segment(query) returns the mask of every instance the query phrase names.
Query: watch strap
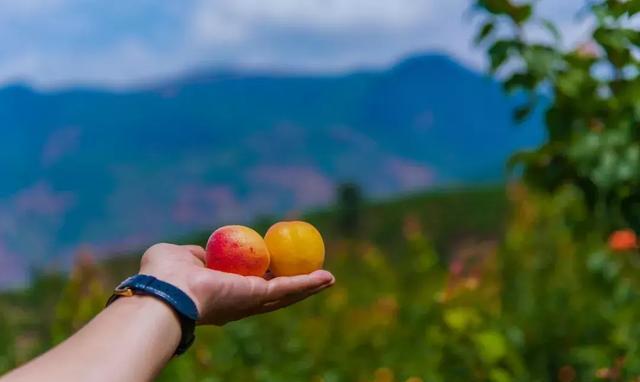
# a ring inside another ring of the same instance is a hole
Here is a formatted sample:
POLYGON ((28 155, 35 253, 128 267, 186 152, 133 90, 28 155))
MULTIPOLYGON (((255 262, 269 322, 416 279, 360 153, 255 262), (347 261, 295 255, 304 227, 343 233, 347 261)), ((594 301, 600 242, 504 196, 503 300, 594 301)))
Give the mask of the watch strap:
POLYGON ((125 280, 115 289, 113 294, 107 302, 107 306, 120 297, 138 294, 153 296, 163 301, 171 307, 177 314, 180 322, 182 333, 182 337, 175 354, 178 355, 183 353, 188 349, 195 339, 195 325, 199 315, 196 305, 188 295, 175 286, 149 275, 138 274, 130 277, 125 280))

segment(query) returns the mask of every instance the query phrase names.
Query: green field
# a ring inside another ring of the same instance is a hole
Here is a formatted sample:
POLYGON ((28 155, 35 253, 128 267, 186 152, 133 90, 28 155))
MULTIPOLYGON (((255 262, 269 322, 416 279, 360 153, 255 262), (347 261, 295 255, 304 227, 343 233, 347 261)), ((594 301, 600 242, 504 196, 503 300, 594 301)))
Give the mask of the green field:
MULTIPOLYGON (((311 313, 302 313, 304 320, 317 320, 317 325, 323 325, 323 312, 322 305, 351 294, 349 305, 355 304, 364 306, 377 300, 377 293, 366 296, 371 291, 363 286, 375 281, 367 275, 367 266, 382 267, 384 263, 403 264, 410 260, 406 258, 415 243, 406 240, 407 230, 417 229, 436 244, 446 254, 454 250, 456 244, 468 240, 494 240, 500 236, 505 221, 506 200, 503 190, 497 186, 481 189, 469 190, 439 191, 412 195, 381 202, 365 202, 359 210, 360 227, 356 238, 347 239, 341 235, 338 208, 314 211, 300 217, 317 225, 327 239, 328 255, 327 268, 335 272, 338 277, 337 294, 328 294, 289 312, 278 313, 268 317, 255 318, 242 323, 231 324, 223 330, 204 329, 204 337, 218 333, 234 333, 227 338, 217 338, 211 342, 224 342, 228 347, 238 333, 254 327, 265 326, 280 330, 279 322, 285 323, 290 314, 296 315, 311 309, 311 313), (362 284, 360 278, 366 278, 362 284)), ((5 293, 0 296, 0 309, 8 320, 2 320, 2 355, 0 367, 4 370, 26 360, 46 347, 51 345, 79 326, 100 308, 109 288, 119 280, 135 272, 141 250, 131 254, 119 255, 98 265, 80 255, 71 280, 60 274, 41 272, 34 277, 32 286, 27 289, 5 293)), ((204 244, 210 232, 203 232, 176 241, 204 244)), ((197 348, 182 361, 176 362, 176 369, 203 350, 200 346, 212 345, 216 349, 224 345, 208 344, 203 339, 197 348)), ((264 218, 255 223, 255 228, 264 232, 272 220, 264 218)), ((336 325, 335 311, 325 324, 336 325)), ((286 351, 280 355, 270 352, 273 357, 286 357, 286 351)), ((256 338, 257 344, 268 340, 256 338)), ((211 362, 221 362, 213 357, 211 362)), ((381 285, 391 282, 392 277, 381 285)))
MULTIPOLYGON (((327 268, 335 274, 338 282, 331 290, 286 310, 218 327, 198 328, 196 344, 188 353, 173 361, 159 379, 163 381, 385 381, 592 381, 608 375, 627 381, 640 375, 640 363, 636 357, 640 340, 640 308, 633 305, 640 295, 637 254, 609 254, 602 235, 594 231, 575 241, 571 219, 582 218, 578 194, 569 188, 552 197, 536 195, 516 184, 505 189, 500 187, 432 192, 406 196, 389 201, 364 203, 357 210, 357 229, 344 236, 344 211, 340 206, 299 216, 318 225, 327 240, 327 268)), ((0 321, 0 369, 6 371, 66 337, 99 311, 115 282, 135 271, 140 251, 99 263, 92 262, 90 254, 80 255, 69 278, 56 274, 39 274, 30 288, 5 294, 0 297, 0 310, 6 319, 0 321)), ((204 244, 208 232, 179 240, 204 244)), ((255 226, 263 232, 271 219, 262 218, 255 226)))

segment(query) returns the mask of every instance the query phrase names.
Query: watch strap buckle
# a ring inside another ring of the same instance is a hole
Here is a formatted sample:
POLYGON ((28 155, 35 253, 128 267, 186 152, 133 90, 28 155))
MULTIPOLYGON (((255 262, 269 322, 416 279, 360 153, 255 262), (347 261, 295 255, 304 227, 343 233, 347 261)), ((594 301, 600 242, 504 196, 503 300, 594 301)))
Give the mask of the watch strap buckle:
POLYGON ((133 290, 129 287, 118 287, 114 290, 113 294, 118 296, 125 297, 130 297, 134 295, 134 294, 133 290))

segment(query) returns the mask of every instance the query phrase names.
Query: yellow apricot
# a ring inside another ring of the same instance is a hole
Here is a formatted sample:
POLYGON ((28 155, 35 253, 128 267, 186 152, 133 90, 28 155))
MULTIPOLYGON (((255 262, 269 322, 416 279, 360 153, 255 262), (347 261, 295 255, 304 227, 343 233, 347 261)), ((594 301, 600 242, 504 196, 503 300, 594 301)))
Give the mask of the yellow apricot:
POLYGON ((271 272, 276 276, 289 276, 307 274, 322 268, 324 262, 325 252, 324 242, 320 233, 314 226, 306 222, 300 221, 285 221, 274 224, 267 232, 265 236, 265 241, 271 257, 270 268, 271 272))

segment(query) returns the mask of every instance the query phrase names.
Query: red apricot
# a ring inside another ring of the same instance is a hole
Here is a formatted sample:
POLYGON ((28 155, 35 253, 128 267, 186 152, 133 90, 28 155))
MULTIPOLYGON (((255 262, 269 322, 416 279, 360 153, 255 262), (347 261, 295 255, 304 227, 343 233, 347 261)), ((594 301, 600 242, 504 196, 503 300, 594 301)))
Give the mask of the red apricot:
POLYGON ((261 235, 252 229, 244 226, 234 225, 222 227, 213 232, 207 243, 206 250, 206 266, 211 269, 247 276, 264 276, 270 264, 270 256, 266 245, 261 235))

